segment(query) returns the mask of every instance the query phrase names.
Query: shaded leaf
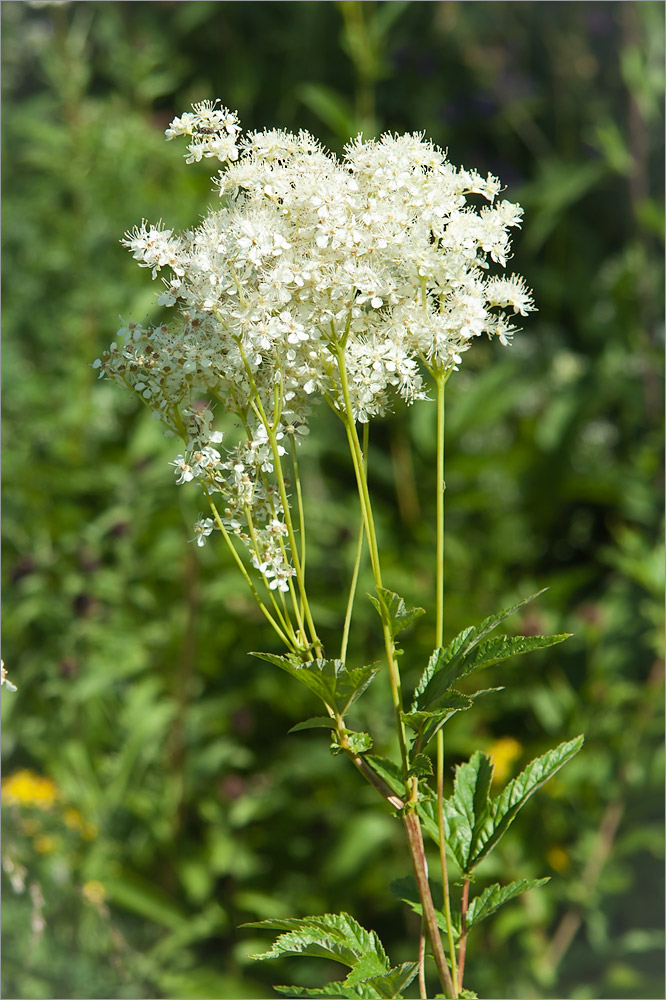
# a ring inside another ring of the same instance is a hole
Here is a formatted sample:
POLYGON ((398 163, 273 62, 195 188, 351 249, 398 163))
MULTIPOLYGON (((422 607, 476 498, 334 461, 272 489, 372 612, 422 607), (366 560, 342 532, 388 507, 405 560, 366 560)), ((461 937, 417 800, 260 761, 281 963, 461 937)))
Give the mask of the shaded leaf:
POLYGON ((401 767, 388 759, 373 755, 369 755, 364 759, 395 793, 402 797, 405 795, 405 786, 401 767))
POLYGON ((287 731, 291 733, 317 728, 336 728, 336 721, 329 716, 322 717, 313 717, 295 725, 287 731))
MULTIPOLYGON (((411 875, 392 881, 389 886, 389 891, 395 898, 407 904, 416 913, 421 916, 423 915, 422 905, 415 878, 411 875)), ((441 884, 431 881, 430 888, 438 925, 442 931, 446 931, 446 922, 443 912, 443 896, 441 884)), ((455 937, 457 938, 459 932, 455 928, 455 937)))

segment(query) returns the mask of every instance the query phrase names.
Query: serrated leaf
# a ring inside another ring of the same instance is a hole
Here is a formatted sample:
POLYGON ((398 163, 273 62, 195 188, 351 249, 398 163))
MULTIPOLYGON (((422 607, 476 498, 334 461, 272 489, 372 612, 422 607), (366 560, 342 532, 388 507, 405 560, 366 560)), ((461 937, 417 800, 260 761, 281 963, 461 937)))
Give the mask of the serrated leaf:
POLYGON ((360 959, 369 954, 373 955, 381 965, 382 971, 389 971, 390 964, 380 940, 374 931, 366 931, 350 914, 342 913, 254 922, 243 925, 245 926, 287 931, 278 937, 269 951, 252 957, 257 960, 266 960, 291 955, 326 958, 354 967, 360 959))
POLYGON ((584 737, 581 735, 572 740, 561 744, 530 763, 516 778, 512 780, 492 802, 492 833, 487 837, 483 835, 477 841, 473 862, 474 866, 491 850, 508 829, 519 811, 533 794, 549 780, 559 769, 579 752, 583 745, 584 737))
POLYGON ((381 1000, 381 995, 377 992, 364 991, 362 987, 349 987, 342 981, 337 981, 321 988, 313 988, 294 986, 274 986, 273 989, 277 992, 293 998, 315 998, 319 997, 346 998, 350 1000, 381 1000))
POLYGON ((468 762, 457 767, 453 795, 444 801, 444 822, 447 841, 462 871, 469 872, 476 845, 483 837, 488 837, 492 832, 492 820, 489 813, 489 795, 493 772, 493 765, 489 756, 477 751, 468 762))
POLYGON ((395 793, 401 797, 405 797, 405 786, 401 767, 388 759, 379 756, 371 755, 367 755, 364 759, 395 793))
POLYGON ((468 931, 507 902, 530 889, 538 887, 548 882, 549 878, 527 880, 525 879, 515 881, 507 885, 494 884, 488 887, 478 896, 471 901, 467 914, 466 925, 468 931))
POLYGON ((359 754, 367 752, 373 746, 373 741, 369 734, 364 732, 348 732, 346 733, 350 748, 353 752, 359 754))
POLYGON ((390 631, 392 638, 394 638, 417 618, 426 613, 422 607, 408 608, 404 600, 397 594, 385 588, 377 587, 378 598, 368 595, 370 600, 377 610, 390 631))
POLYGON ((348 976, 345 982, 345 986, 350 986, 367 990, 363 995, 380 997, 384 1000, 395 1000, 401 996, 401 991, 409 985, 418 972, 418 962, 407 962, 391 969, 387 972, 370 975, 364 978, 360 978, 365 960, 361 960, 348 976))
POLYGON ((315 693, 324 703, 343 717, 352 705, 367 688, 379 669, 378 665, 368 665, 351 669, 341 660, 315 659, 304 663, 293 654, 281 655, 255 652, 251 654, 274 664, 284 670, 315 693))
MULTIPOLYGON (((444 800, 444 824, 447 847, 463 873, 469 874, 500 840, 529 798, 561 767, 579 751, 584 738, 580 736, 540 756, 530 764, 494 798, 489 795, 493 767, 490 757, 479 752, 475 753, 468 763, 457 766, 453 795, 444 800)), ((427 833, 437 842, 439 838, 434 802, 427 800, 419 803, 418 810, 427 833)))
POLYGON ((426 754, 418 753, 410 762, 408 776, 427 777, 433 774, 432 760, 426 754))
POLYGON ((369 952, 361 958, 355 965, 345 980, 345 985, 350 985, 355 986, 375 976, 380 976, 386 972, 386 968, 374 953, 369 952))
POLYGON ((316 728, 331 728, 335 729, 337 725, 335 720, 328 716, 322 717, 313 717, 295 725, 287 731, 290 733, 294 733, 300 731, 308 730, 316 728))
POLYGON ((365 753, 372 747, 373 741, 369 734, 364 732, 356 732, 349 730, 345 730, 346 741, 346 745, 342 746, 338 741, 336 733, 333 737, 331 745, 331 750, 335 756, 347 749, 357 754, 365 753))
POLYGON ((480 642, 504 620, 522 607, 534 600, 544 592, 545 588, 497 614, 489 616, 477 626, 470 626, 458 634, 447 647, 438 647, 433 653, 415 691, 412 710, 433 707, 435 702, 452 686, 459 677, 464 675, 462 662, 480 642))
POLYGON ((471 697, 454 690, 449 690, 436 710, 417 710, 402 714, 403 722, 417 733, 421 733, 425 726, 430 723, 436 721, 441 724, 458 711, 465 710, 471 707, 472 703, 471 697))
POLYGON ((401 713, 404 723, 416 732, 420 747, 424 749, 440 728, 457 712, 469 709, 473 703, 473 696, 466 695, 451 689, 446 694, 440 701, 436 710, 413 711, 408 713, 401 713))

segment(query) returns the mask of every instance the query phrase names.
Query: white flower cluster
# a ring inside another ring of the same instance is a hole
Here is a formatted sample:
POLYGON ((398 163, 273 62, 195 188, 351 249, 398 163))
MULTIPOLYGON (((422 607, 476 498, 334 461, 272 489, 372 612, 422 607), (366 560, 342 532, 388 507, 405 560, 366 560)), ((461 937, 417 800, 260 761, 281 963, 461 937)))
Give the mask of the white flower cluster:
MULTIPOLYGON (((267 444, 266 422, 294 441, 307 427, 312 402, 322 398, 341 413, 347 404, 361 423, 387 411, 394 395, 409 403, 425 396, 424 373, 455 370, 473 339, 485 333, 507 345, 515 332, 513 316, 526 316, 535 306, 521 276, 499 277, 488 274, 491 262, 503 268, 510 255, 510 230, 521 225, 522 208, 499 198, 500 180, 450 165, 444 152, 416 133, 349 143, 342 161, 323 149, 310 134, 269 130, 241 136, 236 115, 216 103, 204 102, 171 123, 166 138, 189 137, 187 162, 215 156, 225 164, 217 179, 221 202, 198 227, 181 235, 144 221, 123 240, 141 266, 151 268, 153 277, 167 267, 160 304, 178 308, 182 320, 147 330, 134 322, 122 331, 123 343, 113 345, 94 366, 140 395, 170 429, 184 437, 188 449, 174 461, 179 483, 201 478, 225 495, 228 522, 252 535, 244 510, 263 506, 261 524, 270 526, 281 514, 268 480, 276 454, 267 444), (247 433, 243 452, 224 460, 213 446, 210 408, 202 408, 202 400, 214 401, 240 419, 247 433)), ((263 560, 259 551, 274 552, 257 535, 253 542, 257 566, 283 583, 275 556, 263 560)), ((210 533, 201 521, 198 542, 210 533)))

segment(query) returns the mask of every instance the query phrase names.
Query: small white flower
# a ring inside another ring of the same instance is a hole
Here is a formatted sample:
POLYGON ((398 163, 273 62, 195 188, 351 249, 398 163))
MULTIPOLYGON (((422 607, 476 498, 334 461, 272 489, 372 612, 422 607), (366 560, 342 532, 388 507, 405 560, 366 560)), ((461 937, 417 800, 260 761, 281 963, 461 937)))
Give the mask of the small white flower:
POLYGON ((215 527, 215 521, 211 518, 201 518, 195 523, 194 528, 196 543, 198 547, 203 547, 205 543, 205 539, 212 533, 215 527))
POLYGON ((4 660, 0 660, 0 686, 5 685, 8 691, 13 692, 17 692, 17 687, 8 679, 7 672, 4 665, 4 660))
POLYGON ((175 466, 175 474, 178 476, 177 483, 179 485, 193 480, 195 475, 192 467, 185 459, 184 455, 178 455, 173 462, 168 464, 175 466))

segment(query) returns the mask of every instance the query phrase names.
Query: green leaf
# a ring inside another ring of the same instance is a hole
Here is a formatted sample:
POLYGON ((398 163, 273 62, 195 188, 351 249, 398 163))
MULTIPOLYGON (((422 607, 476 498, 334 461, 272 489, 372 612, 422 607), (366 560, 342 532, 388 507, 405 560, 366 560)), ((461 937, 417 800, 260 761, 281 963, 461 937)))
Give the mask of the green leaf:
POLYGON ((292 986, 278 986, 274 987, 278 992, 295 997, 317 997, 360 998, 360 1000, 394 1000, 401 997, 401 991, 409 985, 418 972, 418 963, 406 962, 383 973, 371 974, 372 961, 366 961, 369 955, 358 962, 344 981, 333 982, 322 988, 312 988, 292 986))
POLYGON ((335 981, 322 988, 313 988, 294 986, 273 986, 274 990, 289 997, 298 998, 315 998, 319 997, 350 998, 354 1000, 377 1000, 381 997, 380 993, 364 991, 362 987, 349 987, 342 981, 335 981))
POLYGON ((248 923, 243 926, 287 931, 278 937, 269 951, 252 957, 259 961, 291 955, 327 958, 353 968, 359 959, 371 953, 376 958, 383 971, 389 971, 390 965, 380 940, 374 931, 366 931, 350 914, 343 913, 271 920, 248 923))
POLYGON ((369 734, 364 732, 356 732, 349 730, 344 731, 347 741, 346 746, 342 746, 338 741, 337 734, 334 734, 331 745, 331 749, 334 755, 336 755, 348 749, 357 754, 365 753, 372 747, 373 741, 369 734))
POLYGON ((353 987, 360 988, 364 991, 361 995, 365 997, 379 997, 385 1000, 392 1000, 401 996, 401 991, 409 985, 418 972, 418 962, 407 962, 391 969, 387 972, 374 974, 366 977, 361 976, 365 960, 362 959, 347 977, 344 984, 346 988, 353 987))
POLYGON ((473 862, 475 866, 495 845, 504 834, 528 799, 552 777, 559 769, 579 752, 584 742, 584 737, 580 735, 574 739, 561 744, 530 763, 516 778, 512 780, 492 802, 492 835, 485 841, 479 840, 476 854, 473 862))
POLYGON ((360 754, 366 752, 372 747, 373 741, 369 734, 362 732, 354 732, 346 731, 347 736, 350 748, 354 753, 360 754))
POLYGON ((313 717, 295 725, 287 731, 291 733, 317 728, 330 728, 335 729, 337 725, 335 720, 328 716, 322 717, 313 717))
POLYGON ((506 902, 531 889, 545 884, 551 879, 545 878, 528 880, 524 879, 515 881, 505 886, 494 884, 488 887, 478 896, 473 899, 469 906, 466 923, 467 931, 490 915, 506 902))
POLYGON ((355 965, 345 980, 345 984, 355 986, 368 979, 375 976, 380 976, 387 971, 380 959, 370 951, 360 959, 355 965))
POLYGON ((405 797, 405 787, 402 768, 389 759, 373 755, 368 755, 365 760, 393 791, 401 797, 405 797))
MULTIPOLYGON (((494 799, 489 794, 493 768, 491 758, 477 751, 468 762, 457 767, 453 795, 444 801, 444 823, 447 848, 463 874, 469 874, 499 841, 532 794, 581 749, 584 737, 579 736, 536 759, 494 799)), ((425 829, 435 842, 439 842, 435 800, 420 801, 417 808, 425 829)))
POLYGON ((403 722, 418 734, 422 732, 425 726, 430 723, 436 721, 441 724, 458 711, 465 710, 473 706, 471 697, 455 690, 451 689, 446 694, 436 710, 416 710, 402 714, 403 722))
POLYGON ((473 705, 473 696, 465 695, 451 688, 440 701, 437 709, 432 711, 426 710, 402 713, 402 717, 405 724, 416 732, 421 748, 425 748, 436 733, 453 715, 460 711, 466 710, 473 705))
POLYGON ((419 607, 409 609, 406 605, 404 599, 394 592, 377 586, 377 599, 368 594, 370 600, 378 611, 383 621, 388 627, 393 639, 417 618, 425 614, 425 610, 419 607))
POLYGON ((541 594, 542 590, 496 615, 490 616, 479 625, 466 628, 455 637, 447 647, 438 647, 433 653, 415 691, 412 710, 435 707, 438 701, 458 679, 484 666, 488 666, 514 655, 562 641, 567 635, 546 637, 536 636, 529 637, 521 636, 513 637, 503 636, 492 640, 476 651, 478 644, 506 618, 541 594))
POLYGON ((251 654, 274 664, 284 670, 315 693, 325 704, 342 717, 366 689, 380 668, 376 665, 368 665, 356 668, 348 668, 342 660, 336 659, 331 660, 317 659, 304 663, 294 654, 280 655, 256 652, 251 654))
POLYGON ((408 776, 427 777, 433 774, 433 770, 431 758, 425 754, 419 752, 410 762, 410 767, 408 772, 408 776))
POLYGON ((493 765, 490 757, 477 751, 468 762, 457 767, 453 795, 444 802, 444 816, 446 839, 463 873, 469 871, 477 842, 492 833, 492 821, 489 814, 489 794, 493 771, 493 765))

